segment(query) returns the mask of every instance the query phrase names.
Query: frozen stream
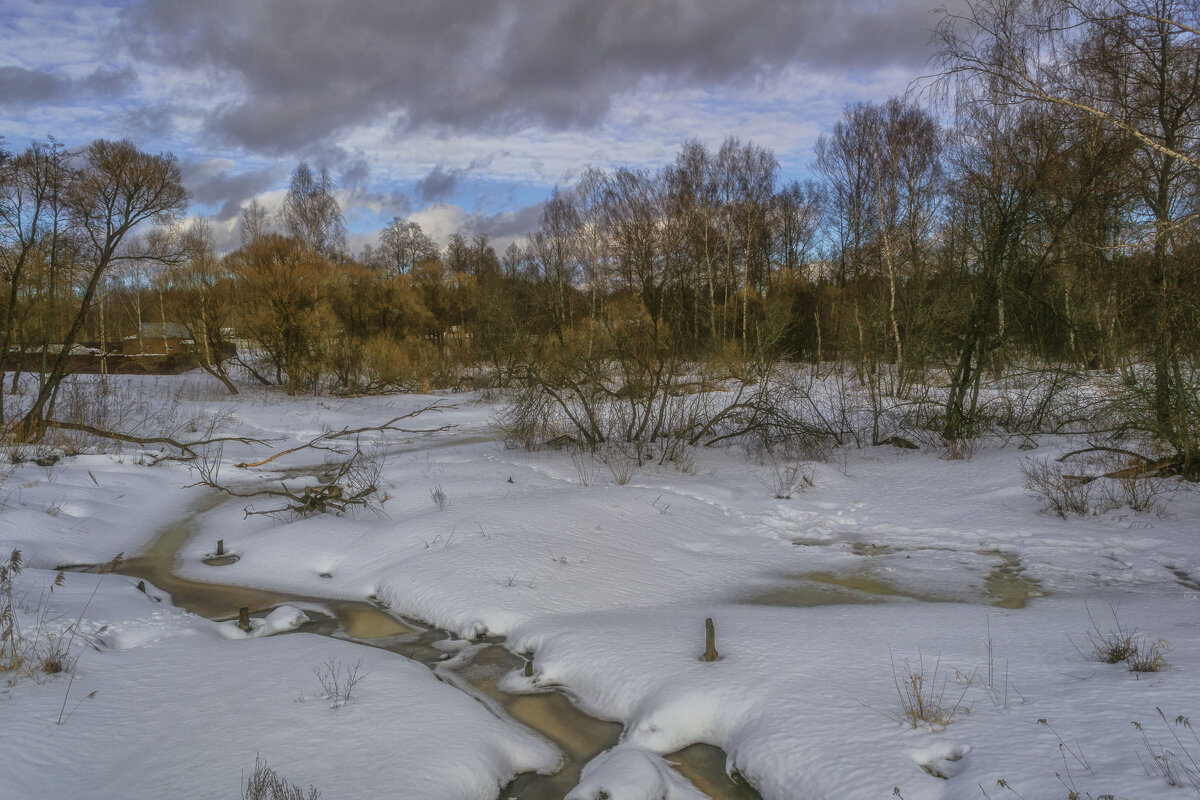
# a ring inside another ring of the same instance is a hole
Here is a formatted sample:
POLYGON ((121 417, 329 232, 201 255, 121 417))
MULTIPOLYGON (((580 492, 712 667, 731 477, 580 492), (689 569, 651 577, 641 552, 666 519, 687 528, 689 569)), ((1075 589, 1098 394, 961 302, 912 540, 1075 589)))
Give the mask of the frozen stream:
MULTIPOLYGON (((500 798, 528 800, 560 800, 578 784, 581 770, 591 759, 618 743, 623 728, 619 723, 596 719, 580 711, 563 691, 515 695, 500 690, 499 683, 504 674, 523 668, 525 660, 505 649, 503 639, 491 637, 473 641, 458 639, 448 632, 403 619, 375 604, 298 595, 248 587, 187 580, 172 571, 180 551, 194 532, 196 518, 229 499, 216 494, 162 532, 143 553, 124 562, 119 572, 141 579, 170 594, 174 605, 212 620, 236 619, 239 609, 248 606, 252 616, 262 616, 284 604, 304 609, 312 620, 298 630, 328 636, 394 652, 429 666, 438 678, 466 692, 500 716, 506 716, 552 740, 564 756, 560 769, 552 775, 522 774, 501 792, 500 798)), ((760 797, 749 784, 725 774, 726 754, 718 748, 698 743, 666 757, 680 772, 713 800, 752 800, 760 797)))

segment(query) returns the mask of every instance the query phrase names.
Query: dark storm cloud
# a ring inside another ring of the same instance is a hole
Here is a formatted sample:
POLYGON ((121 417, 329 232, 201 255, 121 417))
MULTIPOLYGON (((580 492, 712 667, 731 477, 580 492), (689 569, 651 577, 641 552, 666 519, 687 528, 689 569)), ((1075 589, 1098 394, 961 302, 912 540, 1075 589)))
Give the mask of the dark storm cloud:
POLYGON ((101 67, 89 75, 79 79, 72 79, 41 70, 34 70, 9 66, 0 68, 0 105, 22 106, 36 104, 49 104, 67 101, 77 97, 106 97, 118 95, 128 90, 136 81, 136 74, 130 69, 113 69, 101 67))
POLYGON ((67 96, 70 86, 70 81, 43 71, 10 67, 0 67, 0 104, 9 105, 22 105, 37 102, 51 102, 67 96))
POLYGON ((403 126, 435 125, 495 131, 536 124, 557 128, 593 126, 606 115, 616 95, 650 81, 670 87, 723 85, 751 81, 792 64, 839 70, 870 69, 894 63, 920 69, 933 0, 810 0, 531 0, 481 3, 470 0, 446 0, 436 3, 383 0, 265 0, 249 3, 239 0, 147 0, 126 12, 124 26, 129 53, 186 68, 213 70, 244 90, 240 99, 209 112, 209 129, 238 144, 270 152, 301 148, 344 127, 395 113, 403 126))
POLYGON ((493 239, 503 240, 527 235, 538 228, 544 207, 543 201, 517 209, 495 213, 477 213, 469 215, 462 226, 466 235, 486 234, 493 239))
POLYGON ((224 221, 232 218, 238 214, 244 201, 274 186, 281 177, 279 171, 271 168, 239 172, 234 172, 224 161, 211 161, 200 163, 191 162, 182 164, 184 182, 191 193, 194 202, 204 206, 217 206, 219 210, 212 216, 219 221, 224 221))
POLYGON ((415 191, 422 202, 430 202, 444 200, 450 196, 456 188, 461 177, 465 174, 465 170, 446 170, 441 164, 437 164, 430 172, 415 185, 415 191))
POLYGON ((348 162, 343 169, 340 183, 343 188, 353 190, 360 189, 366 186, 370 177, 370 165, 365 157, 359 156, 348 162))

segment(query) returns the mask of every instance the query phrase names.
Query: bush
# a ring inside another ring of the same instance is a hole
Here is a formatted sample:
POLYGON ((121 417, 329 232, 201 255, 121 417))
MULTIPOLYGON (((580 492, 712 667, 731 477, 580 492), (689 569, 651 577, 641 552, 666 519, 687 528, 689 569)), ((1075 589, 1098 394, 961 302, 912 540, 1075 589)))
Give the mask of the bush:
POLYGON ((1022 463, 1021 468, 1026 492, 1042 501, 1045 509, 1054 511, 1058 516, 1065 518, 1070 514, 1086 515, 1090 510, 1089 500, 1091 495, 1090 482, 1077 477, 1064 475, 1061 466, 1041 458, 1029 458, 1022 463))
POLYGON ((318 790, 310 784, 307 794, 298 785, 290 783, 276 773, 260 756, 256 755, 255 768, 251 776, 246 780, 242 790, 242 800, 319 800, 320 794, 318 790))

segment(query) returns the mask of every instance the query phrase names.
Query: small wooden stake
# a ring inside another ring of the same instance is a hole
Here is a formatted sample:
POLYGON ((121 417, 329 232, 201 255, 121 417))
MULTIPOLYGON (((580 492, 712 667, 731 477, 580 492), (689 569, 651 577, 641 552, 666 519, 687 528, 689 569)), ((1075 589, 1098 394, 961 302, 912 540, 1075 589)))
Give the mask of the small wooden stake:
POLYGON ((706 618, 705 623, 705 650, 703 658, 707 662, 711 662, 717 660, 719 656, 715 646, 715 627, 712 618, 706 618))
POLYGON ((144 581, 139 581, 136 587, 139 591, 145 594, 147 591, 146 586, 144 581))
POLYGON ((248 634, 251 630, 251 627, 248 607, 241 607, 239 610, 238 627, 248 634))
POLYGON ((216 556, 224 556, 224 543, 223 539, 219 539, 217 543, 216 552, 216 556))
POLYGON ((532 660, 526 660, 524 667, 524 677, 533 677, 533 665, 532 660))

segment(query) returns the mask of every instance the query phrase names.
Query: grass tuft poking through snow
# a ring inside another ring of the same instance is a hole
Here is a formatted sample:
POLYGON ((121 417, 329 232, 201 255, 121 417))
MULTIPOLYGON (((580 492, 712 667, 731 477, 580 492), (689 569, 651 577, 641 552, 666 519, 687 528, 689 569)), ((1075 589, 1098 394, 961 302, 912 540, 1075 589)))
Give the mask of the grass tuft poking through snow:
POLYGON ((1172 787, 1190 788, 1200 798, 1200 763, 1196 762, 1200 754, 1200 739, 1186 716, 1176 716, 1173 727, 1160 707, 1155 709, 1172 740, 1167 745, 1152 742, 1144 727, 1136 721, 1131 723, 1141 735, 1150 760, 1148 765, 1143 759, 1143 764, 1148 774, 1160 776, 1172 787), (1191 745, 1177 732, 1177 728, 1184 728, 1190 735, 1191 745))
POLYGON ((916 728, 922 727, 934 732, 943 730, 951 724, 957 715, 970 713, 969 707, 963 705, 963 700, 971 685, 971 676, 959 676, 965 687, 955 700, 947 701, 948 677, 940 673, 940 657, 935 661, 932 670, 927 670, 920 650, 915 664, 906 657, 898 666, 889 649, 893 679, 901 711, 871 709, 900 724, 916 728))
POLYGON ((1103 631, 1088 610, 1088 616, 1093 628, 1086 634, 1092 646, 1096 659, 1103 663, 1110 664, 1125 663, 1131 673, 1163 672, 1168 666, 1165 654, 1169 648, 1168 642, 1163 638, 1155 639, 1138 635, 1136 629, 1125 626, 1119 619, 1116 605, 1109 607, 1113 618, 1113 627, 1103 631))

